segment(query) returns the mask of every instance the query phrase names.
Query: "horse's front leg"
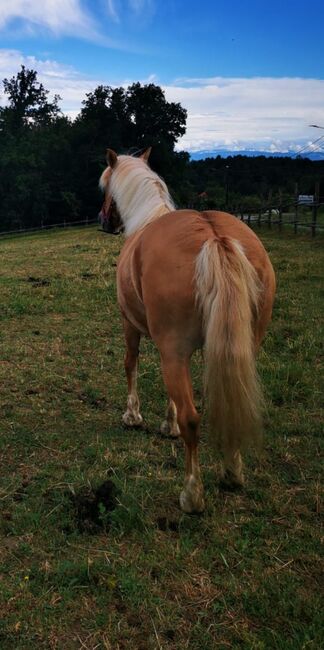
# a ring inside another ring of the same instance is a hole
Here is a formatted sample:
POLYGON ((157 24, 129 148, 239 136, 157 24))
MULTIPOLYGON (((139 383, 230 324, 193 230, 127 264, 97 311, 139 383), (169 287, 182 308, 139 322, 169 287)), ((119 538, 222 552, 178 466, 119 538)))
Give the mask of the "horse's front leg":
POLYGON ((123 422, 127 427, 142 426, 143 419, 139 411, 139 400, 137 392, 137 376, 138 360, 140 337, 140 333, 125 319, 123 319, 123 324, 126 344, 125 369, 128 386, 127 408, 122 417, 123 422))

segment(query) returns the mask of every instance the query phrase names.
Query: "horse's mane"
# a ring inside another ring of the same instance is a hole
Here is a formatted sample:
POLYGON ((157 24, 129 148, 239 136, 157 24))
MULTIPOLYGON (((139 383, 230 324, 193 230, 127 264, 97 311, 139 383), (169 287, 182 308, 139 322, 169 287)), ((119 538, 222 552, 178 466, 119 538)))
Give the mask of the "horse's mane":
POLYGON ((125 155, 118 156, 118 164, 113 170, 111 177, 110 184, 111 193, 121 215, 125 226, 125 232, 127 236, 146 225, 146 224, 167 212, 173 211, 175 207, 165 182, 149 167, 143 159, 125 155))

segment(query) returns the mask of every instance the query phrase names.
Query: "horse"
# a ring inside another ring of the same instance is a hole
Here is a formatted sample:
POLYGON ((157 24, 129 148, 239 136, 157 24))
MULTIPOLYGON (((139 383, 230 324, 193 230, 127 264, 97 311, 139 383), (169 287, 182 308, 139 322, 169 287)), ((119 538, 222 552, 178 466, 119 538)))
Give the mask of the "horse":
POLYGON ((185 448, 185 480, 180 496, 180 508, 187 513, 200 513, 205 509, 204 492, 198 457, 200 417, 195 406, 190 371, 190 358, 196 350, 203 349, 204 365, 204 385, 209 416, 209 441, 222 452, 222 481, 230 488, 243 487, 244 479, 241 453, 249 443, 257 444, 262 427, 263 397, 256 369, 256 355, 271 317, 275 291, 275 275, 269 258, 260 240, 251 229, 232 215, 219 211, 196 211, 192 209, 176 209, 165 182, 149 166, 150 147, 139 157, 117 154, 111 149, 107 150, 107 167, 101 175, 99 184, 104 194, 103 212, 109 223, 111 232, 119 232, 122 224, 126 237, 117 265, 117 296, 122 318, 126 345, 125 366, 128 388, 127 407, 122 419, 127 427, 141 426, 143 422, 137 390, 138 355, 141 336, 149 336, 158 348, 163 378, 169 399, 166 416, 161 426, 161 433, 174 437, 182 436, 185 448))

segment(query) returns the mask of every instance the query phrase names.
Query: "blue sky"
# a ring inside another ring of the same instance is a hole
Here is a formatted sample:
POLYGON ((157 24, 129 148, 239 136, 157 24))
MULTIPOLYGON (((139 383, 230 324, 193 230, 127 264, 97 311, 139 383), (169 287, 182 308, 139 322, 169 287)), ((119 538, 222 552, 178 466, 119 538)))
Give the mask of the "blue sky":
POLYGON ((188 111, 187 133, 178 144, 179 149, 200 150, 256 148, 271 151, 292 149, 296 150, 315 140, 321 132, 307 126, 313 122, 324 126, 324 48, 323 44, 324 0, 157 0, 23 0, 0 0, 0 79, 15 74, 22 63, 37 70, 46 88, 62 96, 61 108, 72 117, 77 113, 85 94, 100 84, 123 85, 139 80, 143 83, 152 81, 162 86, 168 100, 179 101, 188 111))

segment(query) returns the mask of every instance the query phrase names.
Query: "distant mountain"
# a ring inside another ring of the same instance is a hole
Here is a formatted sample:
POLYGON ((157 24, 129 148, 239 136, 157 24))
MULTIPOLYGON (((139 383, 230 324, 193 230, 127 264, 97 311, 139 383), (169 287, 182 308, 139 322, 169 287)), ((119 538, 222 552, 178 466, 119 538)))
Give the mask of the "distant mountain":
MULTIPOLYGON (((295 158, 299 155, 295 151, 281 152, 275 152, 251 150, 238 150, 234 151, 228 150, 221 149, 209 151, 203 150, 201 151, 189 152, 191 160, 200 160, 208 158, 213 158, 219 156, 223 158, 238 156, 244 156, 255 157, 259 156, 272 157, 288 157, 295 158)), ((324 160, 324 151, 322 152, 316 152, 301 154, 301 157, 316 161, 319 160, 324 160)))

